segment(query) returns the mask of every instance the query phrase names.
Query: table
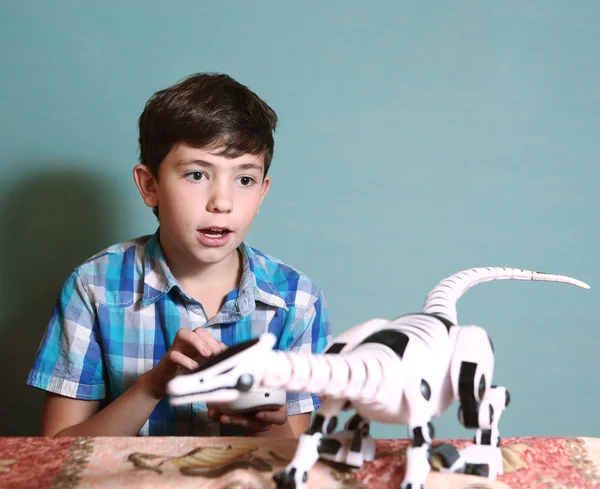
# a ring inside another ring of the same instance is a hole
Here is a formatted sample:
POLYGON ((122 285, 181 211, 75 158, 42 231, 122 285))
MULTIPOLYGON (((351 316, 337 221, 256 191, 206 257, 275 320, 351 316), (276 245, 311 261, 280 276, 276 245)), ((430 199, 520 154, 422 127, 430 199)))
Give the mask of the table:
MULTIPOLYGON (((281 469, 293 456, 298 440, 243 437, 200 438, 190 437, 106 437, 84 438, 0 437, 0 489, 106 489, 125 488, 148 489, 252 489, 275 488, 270 474, 281 469)), ((520 488, 541 489, 600 489, 600 439, 587 437, 526 437, 502 439, 502 448, 505 473, 495 481, 467 475, 432 472, 427 480, 426 489, 490 488, 495 489, 520 488)), ((377 439, 377 457, 358 470, 345 470, 325 462, 318 462, 310 473, 308 484, 309 489, 356 489, 366 487, 374 489, 397 489, 403 476, 406 440, 377 439)), ((460 447, 471 442, 464 440, 444 440, 460 447)))

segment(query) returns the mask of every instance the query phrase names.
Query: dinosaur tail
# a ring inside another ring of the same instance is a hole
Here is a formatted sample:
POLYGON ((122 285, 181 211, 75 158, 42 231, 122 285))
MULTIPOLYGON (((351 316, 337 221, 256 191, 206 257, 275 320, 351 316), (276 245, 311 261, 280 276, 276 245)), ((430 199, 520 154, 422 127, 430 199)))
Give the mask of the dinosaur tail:
POLYGON ((566 276, 511 268, 493 267, 475 268, 462 271, 444 279, 433 288, 426 298, 422 311, 424 313, 442 316, 453 324, 457 324, 456 302, 469 288, 481 283, 496 280, 523 280, 544 281, 565 283, 588 289, 589 285, 576 279, 566 276))

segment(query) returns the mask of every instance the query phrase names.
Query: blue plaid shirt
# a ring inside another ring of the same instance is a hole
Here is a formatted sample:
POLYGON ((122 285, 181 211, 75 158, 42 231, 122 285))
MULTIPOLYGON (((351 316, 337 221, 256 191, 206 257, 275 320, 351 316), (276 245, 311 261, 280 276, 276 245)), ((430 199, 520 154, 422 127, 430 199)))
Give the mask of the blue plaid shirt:
MULTIPOLYGON (((229 347, 269 331, 277 336, 276 349, 318 353, 324 350, 331 337, 327 306, 322 291, 305 275, 280 261, 242 243, 243 273, 239 287, 228 294, 219 313, 208 321, 202 305, 182 290, 166 264, 159 242, 157 233, 114 245, 89 259, 73 271, 64 284, 27 380, 29 385, 72 398, 110 401, 123 393, 143 374, 155 366, 171 345, 175 335, 180 328, 193 329, 203 327, 209 329, 213 336, 229 347)), ((194 435, 219 436, 219 424, 207 417, 205 403, 172 407, 166 398, 161 400, 141 430, 139 435, 194 435)), ((308 393, 287 393, 288 415, 313 411, 319 407, 319 398, 308 393)))

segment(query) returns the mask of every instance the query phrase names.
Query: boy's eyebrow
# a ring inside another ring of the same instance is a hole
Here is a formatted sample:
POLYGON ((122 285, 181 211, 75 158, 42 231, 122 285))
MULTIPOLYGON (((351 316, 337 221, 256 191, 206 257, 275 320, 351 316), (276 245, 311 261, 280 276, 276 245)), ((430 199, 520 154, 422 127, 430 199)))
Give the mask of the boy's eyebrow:
MULTIPOLYGON (((188 159, 184 160, 180 160, 177 164, 177 166, 183 166, 181 167, 192 166, 198 166, 206 168, 213 168, 216 166, 212 163, 204 160, 198 159, 188 159)), ((263 166, 258 164, 249 162, 236 165, 234 168, 237 170, 256 170, 263 171, 263 166)))
POLYGON ((254 169, 258 170, 262 172, 263 170, 263 166, 255 163, 244 163, 239 165, 238 166, 237 164, 236 169, 243 170, 250 170, 254 169))
POLYGON ((177 166, 182 167, 194 166, 209 167, 214 167, 214 164, 210 162, 202 160, 196 159, 185 159, 177 161, 177 166))

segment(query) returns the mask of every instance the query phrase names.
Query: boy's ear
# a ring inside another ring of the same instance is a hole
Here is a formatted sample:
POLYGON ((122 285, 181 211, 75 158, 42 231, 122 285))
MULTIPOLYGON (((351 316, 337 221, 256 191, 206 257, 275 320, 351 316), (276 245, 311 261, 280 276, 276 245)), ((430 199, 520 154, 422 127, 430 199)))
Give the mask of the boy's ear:
POLYGON ((262 205, 262 203, 270 187, 271 181, 270 177, 266 176, 263 180, 262 185, 261 196, 259 204, 256 211, 257 216, 260 210, 260 205, 262 205))
POLYGON ((135 183, 146 205, 153 208, 158 206, 158 198, 156 188, 156 180, 150 170, 146 165, 138 164, 133 168, 133 175, 135 183))

